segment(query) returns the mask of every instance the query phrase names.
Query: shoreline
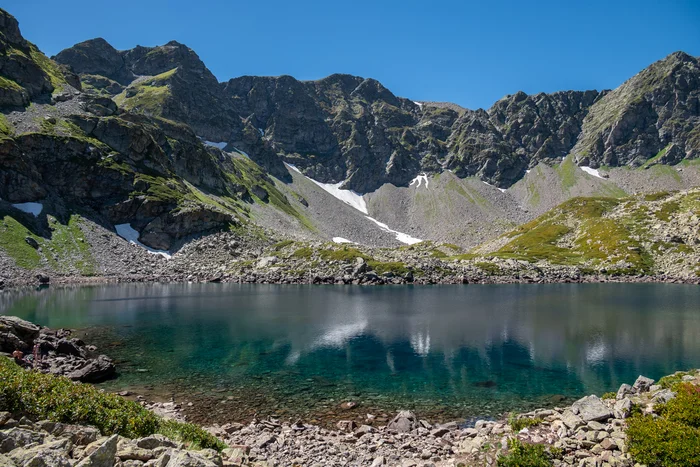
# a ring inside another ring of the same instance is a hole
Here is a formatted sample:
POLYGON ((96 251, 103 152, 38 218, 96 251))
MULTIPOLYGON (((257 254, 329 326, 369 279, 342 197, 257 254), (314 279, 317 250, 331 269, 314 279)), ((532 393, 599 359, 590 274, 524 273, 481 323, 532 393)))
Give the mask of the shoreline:
POLYGON ((12 278, 0 283, 0 291, 10 291, 28 287, 57 285, 62 286, 79 286, 140 283, 219 283, 242 284, 291 285, 350 285, 373 286, 410 285, 483 285, 506 284, 561 284, 646 283, 700 285, 700 277, 695 278, 645 275, 625 276, 592 275, 543 277, 538 279, 526 277, 502 276, 473 277, 459 276, 447 276, 438 280, 417 278, 410 281, 400 277, 386 278, 370 281, 346 280, 340 277, 308 277, 295 280, 275 279, 262 275, 234 276, 222 275, 206 277, 188 278, 180 276, 160 275, 96 276, 50 276, 38 275, 42 277, 30 279, 26 278, 12 278))

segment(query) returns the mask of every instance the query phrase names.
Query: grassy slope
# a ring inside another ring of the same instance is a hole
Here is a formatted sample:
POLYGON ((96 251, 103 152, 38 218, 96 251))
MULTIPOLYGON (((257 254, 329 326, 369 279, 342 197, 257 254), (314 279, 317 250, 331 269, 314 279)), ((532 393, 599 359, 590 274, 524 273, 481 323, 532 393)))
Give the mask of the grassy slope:
POLYGON ((493 249, 487 245, 479 250, 489 256, 535 262, 543 260, 553 264, 578 266, 584 269, 606 269, 608 273, 637 274, 654 272, 656 260, 665 255, 677 254, 681 261, 684 255, 699 248, 684 243, 664 241, 656 232, 672 229, 677 220, 685 216, 700 216, 700 190, 696 189, 678 194, 661 193, 633 198, 575 198, 564 203, 549 212, 503 236, 493 249))

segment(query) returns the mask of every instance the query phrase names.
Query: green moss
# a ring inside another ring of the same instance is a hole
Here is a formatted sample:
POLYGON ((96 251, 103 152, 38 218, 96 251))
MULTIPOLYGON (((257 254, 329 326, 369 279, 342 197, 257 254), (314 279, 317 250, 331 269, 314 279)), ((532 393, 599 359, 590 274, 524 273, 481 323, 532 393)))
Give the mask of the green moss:
POLYGON ((493 263, 489 262, 476 262, 474 265, 483 271, 490 275, 501 275, 502 271, 501 270, 498 266, 493 263))
POLYGON ((23 225, 9 215, 5 215, 0 225, 0 246, 15 262, 20 267, 26 269, 33 269, 38 267, 41 262, 41 257, 38 251, 27 243, 25 239, 30 236, 39 243, 42 241, 41 237, 34 235, 23 225))
POLYGON ((462 248, 459 246, 454 244, 448 243, 443 243, 442 246, 450 249, 454 251, 462 251, 462 248))
POLYGON ((662 204, 660 209, 654 213, 656 217, 660 220, 667 222, 671 220, 673 214, 677 213, 680 209, 680 205, 679 201, 670 201, 662 204))
POLYGON ((277 251, 281 250, 295 243, 293 240, 284 240, 272 245, 272 250, 273 248, 276 252, 277 251))
POLYGON ((574 162, 573 157, 567 156, 561 164, 555 169, 560 178, 563 187, 568 190, 573 187, 576 183, 576 172, 578 169, 574 162))
POLYGON ((572 231, 568 226, 564 225, 549 223, 545 223, 526 230, 519 236, 496 252, 495 255, 504 258, 518 259, 533 262, 541 260, 546 260, 558 264, 570 264, 580 260, 580 254, 568 248, 559 247, 555 244, 565 235, 572 231))
POLYGON ((64 225, 60 223, 53 217, 49 215, 49 225, 52 232, 50 241, 43 240, 42 248, 49 263, 54 270, 66 272, 71 269, 71 266, 79 271, 82 275, 87 276, 95 275, 96 271, 96 265, 91 253, 89 246, 80 227, 80 216, 74 214, 69 218, 68 222, 64 225))
POLYGON ((96 426, 104 436, 115 434, 131 438, 147 436, 156 433, 161 433, 194 448, 210 448, 221 450, 225 448, 225 444, 200 428, 193 425, 163 419, 134 402, 129 401, 119 396, 103 392, 91 385, 76 383, 65 377, 44 374, 22 369, 9 359, 0 357, 0 410, 23 415, 35 420, 47 420, 64 423, 96 426))
POLYGON ((402 276, 408 273, 409 270, 403 262, 383 262, 375 260, 368 260, 367 262, 368 266, 378 274, 392 273, 396 275, 402 276))
POLYGON ((656 201, 667 198, 671 194, 667 191, 663 191, 659 192, 647 194, 643 196, 643 200, 648 201, 656 201))
POLYGON ((21 86, 14 81, 10 79, 0 76, 0 89, 3 89, 13 91, 20 92, 24 89, 21 86))
POLYGON ((6 136, 10 136, 14 134, 14 130, 4 114, 0 113, 0 137, 6 136))
POLYGON ((322 260, 329 261, 354 262, 358 258, 362 258, 369 261, 372 258, 355 248, 346 246, 340 249, 328 249, 320 250, 319 254, 322 260))
POLYGON ((640 168, 645 169, 649 167, 655 163, 665 155, 671 147, 672 143, 671 143, 664 148, 660 151, 654 156, 646 161, 640 168))
POLYGON ((616 394, 615 392, 606 392, 608 393, 604 393, 601 397, 601 399, 606 400, 615 400, 617 395, 616 394))
POLYGON ((30 47, 30 58, 48 75, 55 92, 61 91, 66 83, 67 85, 65 78, 58 65, 53 61, 47 57, 32 44, 30 47))
POLYGON ((311 248, 307 247, 302 247, 293 252, 292 255, 294 258, 303 259, 309 259, 311 258, 313 254, 313 250, 311 248))

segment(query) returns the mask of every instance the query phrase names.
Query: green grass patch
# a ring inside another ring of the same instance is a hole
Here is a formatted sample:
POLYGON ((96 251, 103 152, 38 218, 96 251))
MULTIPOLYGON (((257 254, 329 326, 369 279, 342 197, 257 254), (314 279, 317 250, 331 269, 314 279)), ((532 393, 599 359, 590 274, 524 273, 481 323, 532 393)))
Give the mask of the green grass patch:
POLYGON ((540 418, 526 418, 528 417, 521 418, 511 415, 508 420, 508 423, 514 432, 517 433, 523 429, 541 424, 543 420, 540 418))
POLYGON ((37 47, 32 44, 30 47, 30 58, 47 74, 54 89, 54 92, 60 92, 67 83, 64 76, 59 67, 56 63, 44 55, 37 47))
POLYGON ((654 213, 656 217, 660 220, 667 222, 671 220, 672 216, 680 210, 680 205, 679 201, 670 201, 662 204, 659 210, 654 213))
POLYGON ((295 243, 293 240, 284 240, 279 242, 272 245, 272 249, 276 250, 274 251, 279 251, 295 243))
POLYGON ((550 467, 552 464, 552 455, 543 444, 527 444, 515 439, 510 439, 508 443, 508 453, 499 455, 497 462, 497 467, 550 467))
POLYGON ((88 244, 80 227, 80 216, 74 214, 69 218, 68 222, 64 225, 60 223, 53 217, 49 215, 49 225, 52 232, 50 241, 43 240, 43 248, 45 256, 54 270, 59 271, 68 272, 71 266, 76 269, 84 276, 93 276, 96 272, 96 264, 93 258, 88 244))
POLYGON ((408 273, 409 270, 403 262, 383 262, 375 260, 368 260, 367 262, 368 266, 378 274, 393 273, 394 275, 398 275, 402 276, 408 273))
POLYGON ((309 259, 311 258, 313 254, 313 250, 309 247, 303 247, 296 250, 292 253, 292 257, 299 259, 309 259))
POLYGON ((38 251, 27 243, 25 239, 31 237, 38 242, 42 243, 42 238, 33 234, 23 225, 9 215, 5 215, 0 225, 0 246, 15 262, 19 267, 30 270, 38 267, 41 262, 41 257, 38 251))
POLYGON ((656 201, 667 198, 671 194, 667 191, 663 191, 654 193, 646 194, 641 198, 645 201, 656 201))
POLYGON ((0 136, 10 136, 14 134, 14 130, 12 126, 4 114, 0 113, 0 136))
POLYGON ((488 262, 476 262, 474 265, 486 273, 490 275, 500 275, 502 272, 500 268, 496 265, 494 263, 488 262))
POLYGON ((558 264, 571 264, 580 261, 580 254, 570 249, 557 246, 556 242, 571 231, 569 227, 564 225, 549 223, 544 223, 533 228, 526 230, 519 236, 497 251, 494 255, 505 258, 524 260, 530 262, 535 262, 541 260, 546 260, 558 264))
POLYGON ((320 258, 326 261, 353 262, 358 258, 362 258, 367 261, 373 259, 356 248, 346 246, 341 249, 324 249, 319 251, 320 258))
POLYGON ((658 384, 665 389, 669 389, 678 384, 682 382, 683 377, 690 374, 689 372, 677 372, 676 374, 670 375, 665 376, 660 379, 657 384, 658 384))
POLYGON ((212 448, 220 451, 226 447, 223 443, 197 426, 163 419, 135 403, 113 394, 105 393, 88 384, 75 383, 67 378, 60 376, 48 375, 23 369, 7 358, 0 358, 0 410, 27 417, 36 420, 47 420, 64 423, 96 426, 104 436, 118 434, 129 438, 142 437, 156 433, 160 433, 184 443, 193 448, 212 448))

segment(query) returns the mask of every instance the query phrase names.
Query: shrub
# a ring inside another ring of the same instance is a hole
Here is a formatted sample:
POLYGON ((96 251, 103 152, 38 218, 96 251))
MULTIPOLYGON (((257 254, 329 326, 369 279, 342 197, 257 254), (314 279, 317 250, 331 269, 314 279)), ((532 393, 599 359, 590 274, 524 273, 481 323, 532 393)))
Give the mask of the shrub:
POLYGON ((616 399, 616 395, 617 396, 615 392, 605 392, 601 397, 602 399, 607 400, 612 400, 616 399))
POLYGON ((630 453, 636 462, 652 466, 665 467, 688 467, 700 465, 700 430, 683 424, 663 418, 655 419, 649 415, 644 416, 634 416, 628 422, 627 433, 630 453))
POLYGON ((672 387, 676 393, 676 397, 662 406, 658 408, 658 412, 667 419, 671 421, 680 423, 695 428, 700 428, 700 387, 687 383, 682 383, 672 387))
POLYGON ((538 425, 543 422, 541 418, 516 418, 513 414, 509 418, 508 422, 512 429, 516 433, 520 431, 524 428, 538 425))
POLYGON ((662 388, 666 389, 670 389, 677 384, 682 382, 683 376, 688 375, 688 372, 677 372, 674 374, 665 376, 660 379, 657 384, 659 384, 662 388))
POLYGON ((551 456, 544 445, 538 444, 526 444, 514 439, 510 439, 508 453, 504 455, 499 455, 497 462, 498 467, 549 467, 552 465, 551 456))
POLYGON ((655 419, 651 416, 637 413, 629 419, 627 433, 630 453, 637 462, 652 466, 667 467, 674 466, 681 467, 700 466, 700 388, 688 383, 677 383, 672 387, 677 394, 675 398, 657 408, 660 417, 655 419))
POLYGON ((36 420, 48 420, 56 422, 95 426, 104 435, 118 434, 130 438, 147 436, 156 433, 162 433, 195 448, 212 448, 220 450, 226 447, 220 440, 193 425, 163 419, 135 403, 114 394, 105 393, 88 384, 76 383, 65 377, 44 374, 22 369, 9 359, 0 358, 0 411, 6 411, 36 420))

